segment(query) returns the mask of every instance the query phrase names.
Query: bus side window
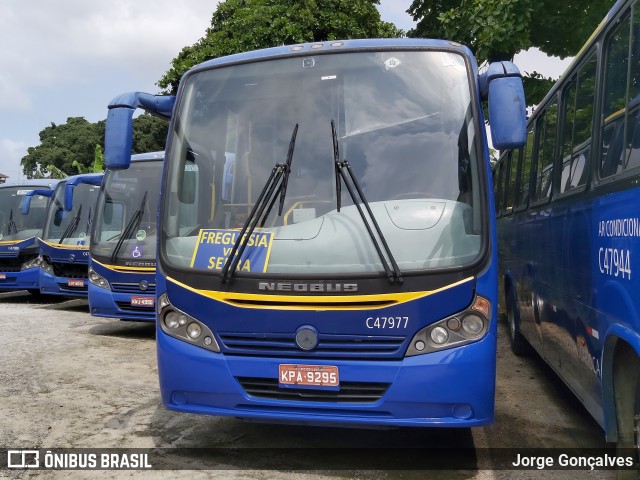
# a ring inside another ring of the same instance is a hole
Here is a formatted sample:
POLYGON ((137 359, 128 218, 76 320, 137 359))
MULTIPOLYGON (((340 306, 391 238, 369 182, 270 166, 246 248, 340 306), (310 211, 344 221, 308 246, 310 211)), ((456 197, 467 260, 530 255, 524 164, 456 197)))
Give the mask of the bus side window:
POLYGON ((562 160, 562 169, 559 189, 561 193, 586 184, 588 176, 588 169, 591 147, 591 135, 594 105, 596 72, 597 60, 594 52, 587 62, 573 78, 564 93, 563 104, 564 112, 563 139, 561 156, 562 160))
POLYGON ((603 96, 604 100, 601 129, 602 134, 601 159, 599 170, 600 177, 604 178, 621 172, 623 168, 625 136, 626 130, 624 126, 626 122, 625 109, 626 99, 629 43, 630 37, 630 25, 629 16, 624 19, 618 21, 618 26, 610 36, 605 49, 605 66, 603 96))
POLYGON ((532 161, 532 153, 534 141, 534 134, 535 130, 532 126, 527 133, 527 140, 525 145, 519 152, 519 190, 517 206, 520 207, 526 207, 528 203, 530 194, 529 190, 530 184, 532 161))
POLYGON ((509 151, 505 157, 504 162, 506 170, 505 173, 505 204, 503 210, 505 214, 509 214, 512 212, 513 208, 517 168, 517 157, 513 155, 513 151, 509 151))
POLYGON ((550 197, 552 189, 553 169, 555 149, 558 114, 558 105, 555 101, 547 107, 546 111, 542 113, 538 120, 537 151, 537 157, 535 158, 536 172, 532 201, 539 201, 550 197))
POLYGON ((640 166, 640 85, 638 84, 640 81, 640 5, 636 4, 633 10, 632 29, 632 40, 630 60, 630 77, 627 83, 629 92, 627 106, 627 147, 625 169, 635 168, 640 166))
POLYGON ((503 177, 504 167, 506 156, 507 155, 503 155, 500 159, 498 164, 495 170, 495 207, 497 216, 501 216, 504 195, 503 182, 503 177))

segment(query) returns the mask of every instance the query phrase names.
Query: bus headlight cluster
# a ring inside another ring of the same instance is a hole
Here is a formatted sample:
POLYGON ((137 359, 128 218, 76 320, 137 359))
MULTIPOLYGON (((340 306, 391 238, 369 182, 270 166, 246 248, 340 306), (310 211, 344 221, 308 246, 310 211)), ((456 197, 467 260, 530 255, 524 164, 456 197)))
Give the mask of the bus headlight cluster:
POLYGON ((163 331, 170 336, 214 352, 221 352, 212 332, 206 325, 174 307, 170 302, 166 293, 163 293, 158 299, 157 303, 158 315, 158 321, 163 331))
POLYGON ((460 346, 477 341, 484 337, 488 331, 490 314, 490 303, 485 298, 477 296, 472 305, 469 309, 428 326, 420 330, 413 338, 407 350, 406 356, 411 356, 423 354, 460 346))
POLYGON ((26 262, 21 265, 21 270, 26 270, 28 269, 40 267, 41 261, 42 263, 42 259, 39 255, 38 257, 32 259, 26 262))
POLYGON ((40 268, 47 273, 52 274, 53 276, 54 273, 53 266, 49 263, 43 258, 41 258, 41 260, 39 264, 40 268))
POLYGON ((88 270, 88 276, 90 283, 98 287, 110 290, 110 285, 108 281, 104 277, 100 275, 90 266, 88 270))

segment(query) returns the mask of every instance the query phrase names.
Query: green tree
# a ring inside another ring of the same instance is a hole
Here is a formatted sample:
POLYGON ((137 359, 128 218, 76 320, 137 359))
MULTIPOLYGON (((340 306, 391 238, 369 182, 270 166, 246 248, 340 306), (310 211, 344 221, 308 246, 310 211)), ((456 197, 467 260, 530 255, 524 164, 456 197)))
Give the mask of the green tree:
MULTIPOLYGON (((406 34, 411 37, 447 38, 467 45, 474 51, 479 63, 497 60, 511 60, 516 53, 535 46, 547 54, 563 58, 575 55, 613 4, 613 0, 577 0, 570 2, 554 0, 414 0, 407 11, 418 24, 406 34)), ((538 103, 553 83, 553 79, 544 77, 536 72, 522 72, 528 75, 524 78, 528 104, 538 103)))
POLYGON ((168 132, 168 120, 147 114, 143 114, 133 120, 133 153, 143 153, 155 151, 161 151, 165 149, 165 145, 168 132))
POLYGON ((227 55, 273 46, 341 39, 364 38, 386 38, 402 36, 404 32, 388 22, 381 21, 377 7, 379 0, 226 0, 219 3, 212 17, 211 27, 207 29, 205 36, 193 45, 185 47, 172 62, 171 68, 157 84, 167 92, 175 93, 181 76, 190 68, 203 61, 227 55))
POLYGON ((51 165, 67 175, 77 173, 78 168, 74 166, 74 161, 78 165, 89 168, 94 158, 95 145, 104 143, 105 122, 90 123, 82 117, 69 117, 65 124, 57 125, 53 123, 40 132, 40 144, 35 147, 29 147, 26 155, 21 160, 23 172, 28 178, 49 177, 52 173, 51 165))
MULTIPOLYGON (((61 178, 67 175, 74 175, 80 173, 88 173, 103 171, 102 145, 104 145, 105 121, 90 123, 82 117, 70 117, 65 124, 57 125, 53 123, 39 133, 40 142, 38 146, 28 148, 27 153, 21 160, 23 172, 28 178, 61 178)), ((133 153, 141 153, 164 150, 168 126, 168 121, 147 114, 138 116, 133 122, 133 153)))
POLYGON ((104 169, 104 160, 103 153, 102 149, 100 145, 96 145, 94 153, 94 160, 91 166, 89 167, 82 165, 76 160, 73 162, 73 166, 77 169, 79 174, 94 173, 101 173, 104 169))

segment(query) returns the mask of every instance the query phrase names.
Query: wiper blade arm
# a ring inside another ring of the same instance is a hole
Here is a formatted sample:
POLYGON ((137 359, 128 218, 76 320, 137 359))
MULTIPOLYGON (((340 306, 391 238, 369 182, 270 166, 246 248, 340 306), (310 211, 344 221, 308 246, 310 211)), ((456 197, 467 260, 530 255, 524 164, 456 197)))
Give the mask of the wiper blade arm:
POLYGON ((76 230, 79 223, 82 210, 82 204, 80 206, 77 213, 71 221, 63 233, 58 243, 62 244, 64 240, 72 235, 76 230))
POLYGON ((287 157, 284 164, 276 162, 257 200, 244 223, 240 232, 234 243, 232 250, 225 263, 221 273, 221 280, 223 284, 232 279, 237 269, 238 265, 253 232, 263 216, 260 226, 262 227, 276 200, 280 194, 280 203, 278 213, 281 217, 286 192, 288 177, 290 170, 298 128, 298 124, 296 124, 293 131, 289 146, 287 157))
POLYGON ((263 227, 279 195, 280 196, 278 212, 278 216, 281 216, 282 214, 288 182, 289 175, 291 171, 291 166, 295 144, 298 128, 298 124, 296 124, 294 128, 290 142, 288 151, 284 166, 283 179, 278 189, 272 199, 260 223, 260 227, 263 227))
POLYGON ((144 195, 139 209, 135 211, 133 215, 123 231, 115 246, 111 256, 111 262, 114 263, 116 261, 120 251, 125 241, 130 238, 132 233, 138 226, 141 222, 147 200, 148 190, 144 195))
POLYGON ((396 283, 402 284, 404 280, 402 274, 383 234, 357 179, 354 174, 348 161, 340 159, 335 122, 331 120, 336 185, 337 203, 337 210, 339 213, 341 206, 341 183, 343 181, 358 211, 380 259, 390 284, 396 283), (371 227, 371 223, 375 229, 391 265, 390 267, 376 237, 371 227), (371 220, 369 223, 360 204, 364 205, 371 220), (355 193, 354 188, 360 198, 361 202, 359 203, 355 193))
POLYGON ((10 211, 8 226, 8 235, 11 235, 13 229, 13 233, 17 235, 18 232, 16 223, 13 219, 13 207, 10 211))

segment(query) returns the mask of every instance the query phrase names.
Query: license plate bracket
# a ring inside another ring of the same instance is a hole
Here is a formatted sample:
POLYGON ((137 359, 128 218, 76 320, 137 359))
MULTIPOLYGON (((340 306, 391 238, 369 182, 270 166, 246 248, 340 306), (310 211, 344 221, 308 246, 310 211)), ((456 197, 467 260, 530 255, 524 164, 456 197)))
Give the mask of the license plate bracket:
POLYGON ((337 366, 322 365, 279 364, 279 387, 284 388, 303 388, 314 389, 318 388, 323 389, 339 390, 339 371, 337 366))
POLYGON ((154 307, 155 305, 155 301, 154 297, 144 296, 132 296, 130 300, 130 305, 132 306, 147 307, 154 307))

